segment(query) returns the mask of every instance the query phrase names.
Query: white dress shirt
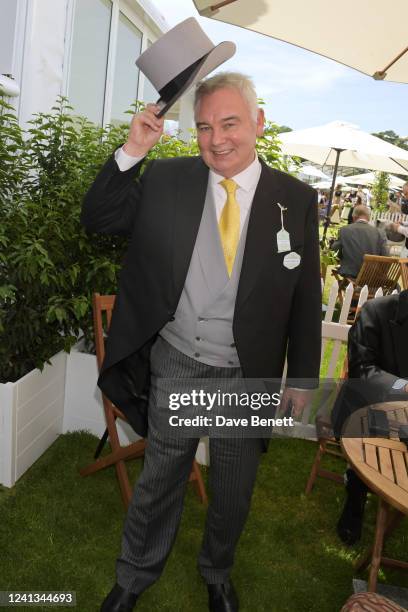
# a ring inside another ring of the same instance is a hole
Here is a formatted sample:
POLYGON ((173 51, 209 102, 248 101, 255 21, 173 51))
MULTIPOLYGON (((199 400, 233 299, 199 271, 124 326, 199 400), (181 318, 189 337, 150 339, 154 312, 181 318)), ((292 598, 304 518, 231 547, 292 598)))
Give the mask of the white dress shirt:
MULTIPOLYGON (((251 207, 256 188, 258 184, 262 167, 256 154, 255 159, 246 169, 231 178, 238 184, 235 196, 240 209, 240 235, 251 207)), ((219 183, 225 178, 210 169, 208 183, 209 189, 211 189, 218 223, 225 203, 227 195, 225 190, 219 183)), ((121 147, 115 153, 115 159, 119 167, 120 171, 126 171, 142 160, 144 157, 136 157, 128 155, 121 147)))
MULTIPOLYGON (((251 207, 256 188, 258 184, 261 172, 261 165, 257 156, 255 154, 255 159, 246 169, 231 178, 238 184, 235 196, 240 209, 240 235, 251 207)), ((223 208, 226 202, 227 195, 225 189, 219 183, 225 178, 211 170, 209 171, 209 181, 208 185, 212 192, 213 200, 215 204, 217 218, 217 222, 219 222, 223 208)))

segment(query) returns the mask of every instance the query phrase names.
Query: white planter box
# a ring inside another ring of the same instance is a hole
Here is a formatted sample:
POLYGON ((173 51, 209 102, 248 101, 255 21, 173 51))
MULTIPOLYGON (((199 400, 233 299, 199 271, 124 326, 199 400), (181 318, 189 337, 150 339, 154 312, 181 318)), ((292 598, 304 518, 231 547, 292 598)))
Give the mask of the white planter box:
MULTIPOLYGON (((106 427, 101 393, 97 385, 98 374, 96 356, 81 352, 82 343, 78 343, 67 357, 63 429, 63 433, 70 431, 87 430, 100 438, 106 427)), ((117 425, 121 444, 127 444, 139 438, 130 426, 118 420, 117 425)))
MULTIPOLYGON (((51 365, 46 365, 42 371, 34 370, 16 382, 0 384, 0 484, 7 487, 12 487, 21 475, 44 453, 60 434, 70 431, 87 430, 99 437, 103 434, 105 427, 104 411, 100 391, 97 386, 97 365, 95 356, 80 352, 82 345, 80 342, 69 354, 62 352, 51 358, 51 365)), ((121 443, 126 444, 139 438, 129 426, 118 420, 118 430, 121 443)), ((200 464, 208 464, 208 452, 207 443, 202 441, 199 445, 196 457, 200 464)))
POLYGON ((52 358, 51 365, 46 365, 42 372, 38 369, 32 371, 14 383, 0 384, 0 484, 9 487, 13 486, 18 478, 36 461, 55 440, 62 431, 65 392, 66 354, 62 352, 52 358))

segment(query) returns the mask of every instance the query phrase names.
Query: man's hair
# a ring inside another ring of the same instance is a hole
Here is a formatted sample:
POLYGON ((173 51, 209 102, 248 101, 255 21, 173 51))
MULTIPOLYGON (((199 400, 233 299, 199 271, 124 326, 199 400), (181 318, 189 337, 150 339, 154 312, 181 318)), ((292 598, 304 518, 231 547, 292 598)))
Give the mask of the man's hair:
POLYGON ((195 114, 202 99, 205 95, 211 94, 219 89, 228 88, 232 88, 238 90, 247 103, 253 120, 256 122, 257 118, 258 106, 257 95, 251 78, 241 73, 229 72, 221 72, 212 77, 201 81, 197 83, 195 91, 194 106, 195 114))
POLYGON ((357 219, 363 217, 369 220, 370 218, 370 211, 368 207, 360 204, 354 207, 352 215, 353 219, 357 219))

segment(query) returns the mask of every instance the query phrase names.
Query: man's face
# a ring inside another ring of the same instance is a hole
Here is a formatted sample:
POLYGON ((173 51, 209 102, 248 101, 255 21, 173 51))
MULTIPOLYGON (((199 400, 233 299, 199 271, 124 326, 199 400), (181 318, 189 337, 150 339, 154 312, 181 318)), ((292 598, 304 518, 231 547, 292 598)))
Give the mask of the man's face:
POLYGON ((408 184, 405 184, 403 187, 403 194, 405 198, 408 198, 408 184))
POLYGON ((256 137, 263 135, 264 115, 262 110, 258 109, 256 122, 251 115, 247 102, 236 88, 225 87, 202 97, 196 111, 195 121, 196 119, 198 143, 203 160, 215 172, 226 178, 230 178, 247 168, 254 161, 256 137))

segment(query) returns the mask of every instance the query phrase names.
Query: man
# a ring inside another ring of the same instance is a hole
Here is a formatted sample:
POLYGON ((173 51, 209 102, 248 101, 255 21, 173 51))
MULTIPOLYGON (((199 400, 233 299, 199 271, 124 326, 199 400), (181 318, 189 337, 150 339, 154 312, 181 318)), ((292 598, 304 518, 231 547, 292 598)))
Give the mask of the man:
MULTIPOLYGON (((388 225, 388 227, 390 230, 398 233, 405 237, 405 245, 400 254, 400 257, 404 257, 404 258, 408 256, 408 225, 397 222, 393 222, 388 225)), ((407 211, 408 209, 408 183, 404 184, 404 189, 406 186, 407 202, 407 211)), ((401 212, 402 210, 403 197, 401 203, 401 212)))
POLYGON ((402 190, 402 195, 400 203, 401 205, 401 212, 404 214, 408 214, 408 182, 407 182, 403 185, 402 190))
POLYGON ((357 200, 359 198, 360 198, 359 203, 361 200, 361 204, 366 205, 366 195, 361 185, 358 185, 356 195, 357 200))
MULTIPOLYGON (((159 427, 156 395, 160 378, 281 378, 287 350, 288 379, 317 379, 319 370, 321 317, 321 303, 316 192, 305 184, 258 161, 255 150, 256 137, 263 134, 264 117, 251 81, 240 74, 224 73, 200 83, 196 90, 195 117, 201 157, 156 160, 148 164, 141 178, 135 182, 143 159, 162 134, 164 120, 156 118, 157 107, 151 106, 133 118, 127 143, 109 159, 85 198, 82 220, 89 231, 130 234, 131 240, 122 273, 99 385, 109 398, 124 411, 136 430, 148 439, 143 471, 137 484, 125 524, 121 555, 117 563, 117 583, 101 607, 104 612, 132 610, 140 594, 160 576, 175 538, 181 514, 185 487, 199 439, 173 439, 159 427), (143 397, 149 385, 149 364, 151 373, 147 431, 143 397), (283 224, 290 237, 281 234, 283 224)), ((215 612, 238 611, 238 599, 230 578, 235 548, 247 518, 259 457, 266 444, 260 439, 210 439, 211 499, 198 565, 209 591, 209 609, 215 612)), ((282 410, 291 409, 294 416, 301 414, 306 399, 303 390, 286 388, 282 400, 282 410)))
POLYGON ((363 205, 359 205, 354 208, 352 213, 353 223, 340 229, 338 240, 334 241, 331 246, 331 250, 338 251, 341 263, 338 272, 344 276, 355 278, 357 277, 365 254, 382 255, 388 255, 387 238, 381 231, 369 224, 370 214, 369 208, 363 205))
MULTIPOLYGON (((388 401, 408 399, 408 290, 401 293, 371 300, 365 303, 356 321, 350 329, 348 340, 348 378, 341 389, 333 409, 332 419, 335 436, 340 437, 347 418, 357 409, 370 404, 388 401)), ((347 499, 337 526, 338 535, 346 544, 353 544, 360 539, 367 489, 352 468, 346 471, 347 483, 347 499)))

